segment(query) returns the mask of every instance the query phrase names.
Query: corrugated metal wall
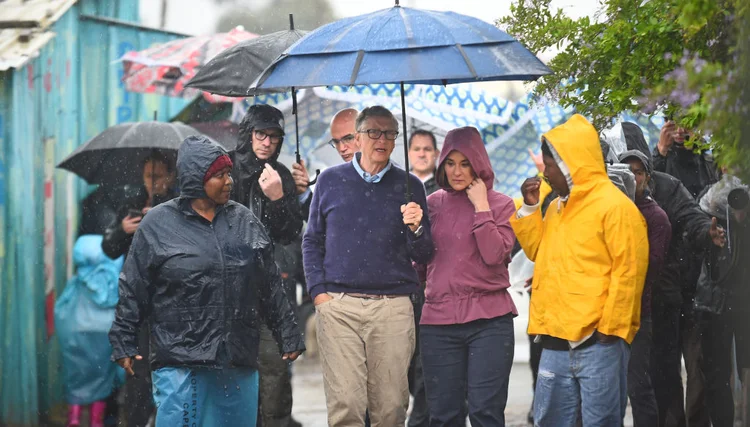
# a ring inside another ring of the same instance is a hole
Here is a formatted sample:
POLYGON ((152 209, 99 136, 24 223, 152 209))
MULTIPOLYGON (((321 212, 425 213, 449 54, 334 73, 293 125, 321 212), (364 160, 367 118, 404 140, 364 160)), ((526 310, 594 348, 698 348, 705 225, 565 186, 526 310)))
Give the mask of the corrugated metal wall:
POLYGON ((80 13, 132 20, 138 16, 138 0, 86 0, 69 10, 52 28, 57 35, 41 52, 39 56, 21 69, 0 72, 0 425, 34 426, 54 404, 62 403, 62 386, 59 381, 60 357, 55 339, 47 340, 45 322, 45 286, 55 289, 59 295, 71 271, 68 261, 78 222, 78 204, 89 188, 81 179, 53 167, 76 147, 109 126, 126 121, 149 120, 156 109, 161 119, 168 120, 186 105, 186 101, 149 95, 145 96, 125 92, 120 82, 122 66, 112 62, 126 51, 173 39, 173 35, 118 26, 79 18, 80 13))

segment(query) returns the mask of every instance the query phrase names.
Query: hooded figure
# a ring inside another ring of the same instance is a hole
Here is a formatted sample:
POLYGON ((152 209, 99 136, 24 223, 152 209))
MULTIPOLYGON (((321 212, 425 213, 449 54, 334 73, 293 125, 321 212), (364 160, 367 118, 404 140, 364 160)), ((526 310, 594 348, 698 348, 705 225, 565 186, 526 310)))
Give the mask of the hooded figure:
POLYGON ((151 329, 151 364, 153 369, 168 367, 242 367, 255 369, 257 361, 259 316, 262 312, 279 345, 280 355, 304 349, 303 340, 294 314, 281 285, 281 279, 273 258, 273 246, 262 224, 250 210, 232 201, 216 206, 214 219, 210 221, 193 209, 192 200, 208 198, 204 185, 215 162, 224 161, 227 166, 231 165, 224 150, 203 137, 190 136, 180 146, 177 164, 181 189, 181 197, 160 205, 148 212, 135 235, 129 256, 120 275, 120 298, 110 336, 115 360, 140 354, 136 345, 137 330, 145 324, 151 329))
MULTIPOLYGON (((649 185, 650 195, 665 212, 671 224, 672 235, 663 267, 652 287, 653 357, 653 385, 656 394, 660 425, 669 417, 685 421, 686 406, 689 414, 694 413, 694 421, 707 418, 702 387, 703 374, 700 370, 700 354, 695 349, 700 345, 692 342, 682 345, 681 340, 692 339, 693 335, 682 331, 690 328, 693 297, 704 251, 712 245, 711 218, 702 211, 686 187, 676 178, 653 168, 649 185), (686 348, 685 357, 688 378, 686 399, 683 390, 681 359, 683 355, 681 348, 686 348)), ((649 147, 639 126, 633 123, 625 122, 623 126, 628 151, 639 158, 647 169, 654 164, 649 147)))
POLYGON ((508 290, 510 285, 507 267, 515 240, 508 220, 515 209, 512 198, 493 190, 494 175, 489 158, 478 130, 472 126, 450 130, 445 139, 436 175, 436 182, 442 188, 428 197, 428 208, 435 251, 432 259, 426 266, 426 298, 420 323, 420 342, 426 394, 432 424, 447 425, 462 423, 465 418, 464 401, 468 391, 469 417, 473 425, 505 425, 504 411, 508 393, 509 376, 513 360, 513 319, 517 312, 508 290))
MULTIPOLYGON (((509 220, 527 257, 536 263, 532 286, 528 333, 541 336, 543 351, 535 397, 534 420, 541 425, 553 421, 574 424, 577 414, 576 405, 570 405, 571 399, 582 401, 583 425, 619 425, 624 417, 627 399, 626 382, 628 343, 632 342, 640 323, 640 303, 648 262, 648 245, 646 224, 633 202, 610 181, 607 174, 597 132, 583 116, 577 115, 543 135, 544 147, 545 175, 561 197, 551 203, 543 219, 538 203, 533 206, 525 205, 509 220), (578 383, 579 387, 569 386, 570 381, 578 383)), ((529 191, 526 181, 522 190, 529 191)))
POLYGON ((240 124, 238 148, 232 153, 232 160, 234 164, 233 175, 235 182, 232 199, 251 209, 267 229, 272 241, 285 245, 291 243, 301 232, 303 219, 296 192, 296 186, 291 173, 285 166, 277 161, 283 145, 283 138, 267 160, 260 159, 253 149, 254 130, 280 129, 283 137, 284 119, 282 113, 272 106, 259 104, 251 106, 240 124), (266 166, 270 165, 280 176, 284 196, 275 201, 270 200, 263 192, 259 183, 259 179, 266 166))

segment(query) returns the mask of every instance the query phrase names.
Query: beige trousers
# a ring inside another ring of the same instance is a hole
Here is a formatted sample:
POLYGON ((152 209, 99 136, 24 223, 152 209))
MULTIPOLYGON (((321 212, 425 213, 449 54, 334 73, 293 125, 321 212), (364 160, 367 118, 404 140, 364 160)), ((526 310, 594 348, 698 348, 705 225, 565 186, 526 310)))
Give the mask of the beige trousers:
POLYGON ((413 306, 408 296, 379 299, 363 299, 339 293, 328 293, 333 299, 317 306, 317 336, 322 367, 328 415, 328 425, 334 427, 360 427, 364 425, 365 412, 369 409, 372 427, 391 427, 404 425, 409 401, 408 378, 409 364, 415 349, 415 332, 413 306))

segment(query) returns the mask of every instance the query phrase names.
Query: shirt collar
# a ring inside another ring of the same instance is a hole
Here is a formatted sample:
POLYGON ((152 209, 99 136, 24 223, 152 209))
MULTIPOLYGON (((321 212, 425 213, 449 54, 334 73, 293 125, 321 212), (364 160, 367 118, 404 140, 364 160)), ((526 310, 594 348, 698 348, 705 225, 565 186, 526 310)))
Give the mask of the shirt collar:
POLYGON ((361 152, 355 154, 353 161, 351 162, 357 172, 362 178, 364 180, 369 183, 378 183, 383 177, 391 168, 393 166, 390 159, 385 168, 376 174, 372 175, 362 169, 359 163, 361 158, 361 152))

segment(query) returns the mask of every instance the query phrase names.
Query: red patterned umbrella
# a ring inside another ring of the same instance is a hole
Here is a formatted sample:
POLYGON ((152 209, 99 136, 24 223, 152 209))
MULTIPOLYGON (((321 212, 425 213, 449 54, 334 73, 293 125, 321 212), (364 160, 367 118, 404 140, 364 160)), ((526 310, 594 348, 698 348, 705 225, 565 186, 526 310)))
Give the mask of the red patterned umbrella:
POLYGON ((199 36, 176 40, 166 43, 157 45, 145 50, 128 52, 119 59, 123 62, 124 70, 123 80, 127 90, 140 93, 153 93, 176 97, 193 98, 201 93, 210 102, 233 102, 239 99, 215 95, 192 88, 185 88, 185 84, 192 78, 201 67, 222 51, 243 41, 258 37, 254 34, 237 28, 229 32, 205 36, 199 36))

